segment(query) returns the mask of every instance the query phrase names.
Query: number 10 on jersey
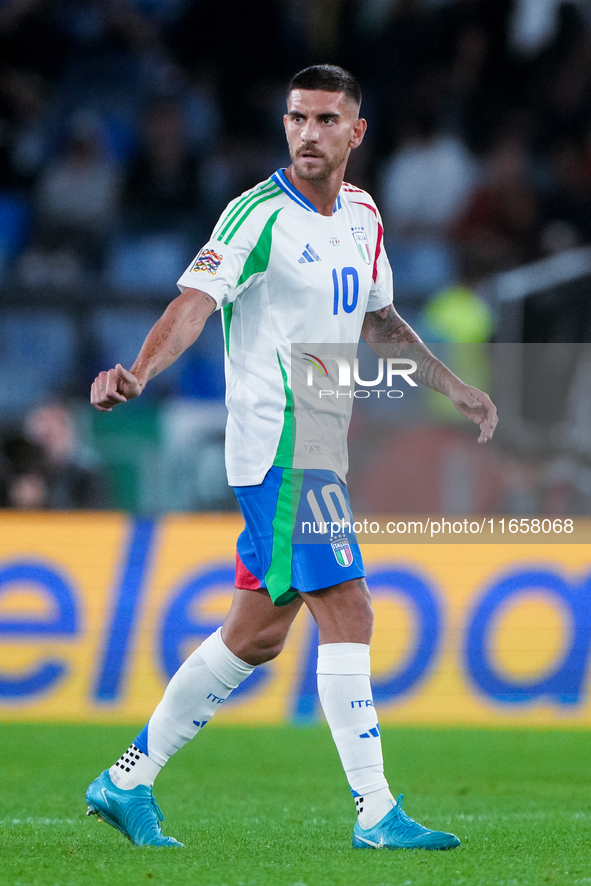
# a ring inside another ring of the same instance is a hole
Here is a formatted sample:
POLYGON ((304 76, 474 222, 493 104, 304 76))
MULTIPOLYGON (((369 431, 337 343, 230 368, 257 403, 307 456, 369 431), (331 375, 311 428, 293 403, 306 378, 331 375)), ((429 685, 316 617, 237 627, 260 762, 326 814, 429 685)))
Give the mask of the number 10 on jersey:
POLYGON ((340 274, 340 279, 337 269, 332 270, 333 287, 334 293, 333 314, 338 315, 340 305, 346 313, 352 313, 355 309, 357 305, 359 292, 359 279, 357 270, 353 267, 344 267, 340 274))

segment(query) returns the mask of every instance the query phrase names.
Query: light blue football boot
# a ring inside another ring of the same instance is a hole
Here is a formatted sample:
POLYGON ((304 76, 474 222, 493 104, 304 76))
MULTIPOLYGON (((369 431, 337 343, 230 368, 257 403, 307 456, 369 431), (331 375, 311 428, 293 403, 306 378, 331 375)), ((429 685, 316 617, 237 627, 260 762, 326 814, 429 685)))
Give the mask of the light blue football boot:
POLYGON ((162 834, 159 821, 163 821, 164 817, 153 796, 152 788, 141 785, 129 790, 118 789, 110 779, 109 771, 105 770, 87 789, 85 797, 88 804, 87 815, 97 815, 102 820, 116 828, 136 846, 175 846, 180 847, 184 845, 171 837, 167 837, 162 834))
POLYGON ((353 834, 353 847, 361 849, 409 849, 420 848, 430 850, 445 850, 454 848, 460 845, 460 841, 454 834, 431 830, 414 821, 402 811, 403 795, 399 795, 396 806, 380 821, 374 827, 364 830, 356 822, 353 834))

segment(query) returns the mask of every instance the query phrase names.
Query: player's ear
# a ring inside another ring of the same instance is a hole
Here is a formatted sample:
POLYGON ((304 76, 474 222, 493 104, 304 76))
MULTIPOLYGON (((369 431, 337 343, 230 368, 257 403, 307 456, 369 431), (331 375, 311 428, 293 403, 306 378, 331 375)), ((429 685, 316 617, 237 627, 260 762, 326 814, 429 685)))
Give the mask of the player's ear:
POLYGON ((367 127, 367 121, 363 118, 358 118, 355 122, 353 130, 353 134, 350 142, 350 146, 352 149, 358 147, 363 140, 367 127))

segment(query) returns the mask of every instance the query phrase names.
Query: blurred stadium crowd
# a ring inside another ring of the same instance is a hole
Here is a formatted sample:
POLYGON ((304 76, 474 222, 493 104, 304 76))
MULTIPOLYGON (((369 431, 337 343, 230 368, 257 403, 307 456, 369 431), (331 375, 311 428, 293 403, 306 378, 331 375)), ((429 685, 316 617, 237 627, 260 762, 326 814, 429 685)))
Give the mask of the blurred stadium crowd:
MULTIPOLYGON (((582 0, 235 0, 0 0, 0 411, 0 428, 10 432, 3 463, 14 459, 14 430, 41 401, 85 397, 94 373, 118 360, 129 366, 149 326, 174 294, 174 282, 201 244, 227 201, 288 162, 282 126, 286 84, 293 71, 325 60, 349 68, 362 82, 369 135, 351 160, 347 178, 372 192, 382 210, 400 310, 429 341, 483 342, 495 339, 498 319, 494 304, 483 295, 482 282, 492 275, 591 242, 591 7, 582 0)), ((219 435, 223 374, 219 324, 212 323, 194 350, 151 386, 148 400, 173 395, 209 403, 198 422, 171 406, 161 434, 174 425, 176 438, 197 423, 206 440, 219 435)))
POLYGON ((0 254, 2 278, 31 287, 78 286, 98 281, 114 285, 167 286, 183 264, 186 239, 189 253, 199 245, 227 201, 286 161, 281 119, 286 82, 292 71, 325 58, 353 70, 365 88, 364 112, 370 122, 369 137, 351 162, 349 177, 377 195, 387 227, 399 290, 425 296, 441 283, 504 269, 591 239, 591 14, 587 3, 536 0, 262 0, 248 4, 231 0, 5 0, 0 3, 0 254), (145 240, 143 254, 137 239, 155 233, 163 239, 145 240))

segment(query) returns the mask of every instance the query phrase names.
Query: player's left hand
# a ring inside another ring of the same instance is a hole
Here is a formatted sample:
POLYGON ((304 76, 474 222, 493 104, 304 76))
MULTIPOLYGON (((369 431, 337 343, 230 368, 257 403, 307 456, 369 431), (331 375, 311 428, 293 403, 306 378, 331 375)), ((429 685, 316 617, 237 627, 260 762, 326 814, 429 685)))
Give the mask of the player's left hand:
POLYGON ((478 444, 483 444, 489 441, 492 437, 498 422, 497 410, 493 402, 485 392, 457 381, 451 388, 449 396, 456 409, 462 414, 480 427, 480 435, 478 439, 478 444))

